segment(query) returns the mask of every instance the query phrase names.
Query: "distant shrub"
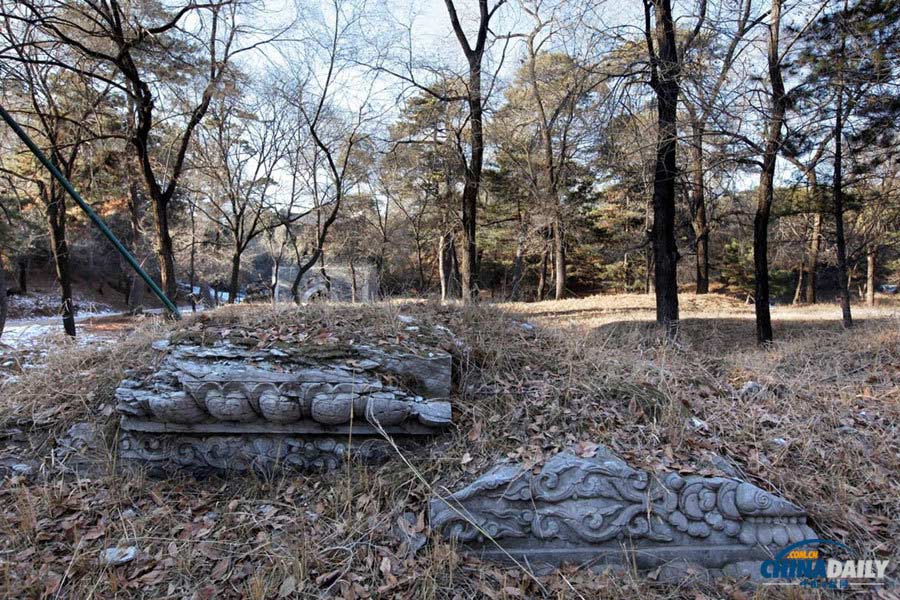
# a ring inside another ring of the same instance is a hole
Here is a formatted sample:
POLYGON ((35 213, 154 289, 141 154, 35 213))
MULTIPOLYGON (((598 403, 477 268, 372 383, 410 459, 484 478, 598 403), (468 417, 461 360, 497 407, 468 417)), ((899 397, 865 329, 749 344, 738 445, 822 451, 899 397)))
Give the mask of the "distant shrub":
MULTIPOLYGON (((721 280, 724 286, 731 291, 752 296, 755 290, 755 282, 752 244, 733 239, 725 245, 721 269, 721 280)), ((774 300, 784 301, 790 298, 794 282, 794 275, 791 271, 769 267, 769 276, 770 297, 774 300)))

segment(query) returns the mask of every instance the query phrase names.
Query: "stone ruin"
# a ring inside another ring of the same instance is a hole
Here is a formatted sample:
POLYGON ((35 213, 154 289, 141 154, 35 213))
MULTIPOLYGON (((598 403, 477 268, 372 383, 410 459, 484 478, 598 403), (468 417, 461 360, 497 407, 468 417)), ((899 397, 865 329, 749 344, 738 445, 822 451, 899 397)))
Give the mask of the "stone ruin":
POLYGON ((500 465, 461 490, 429 503, 429 519, 432 529, 448 540, 459 543, 466 552, 490 560, 527 565, 539 572, 568 563, 588 568, 635 568, 640 571, 657 570, 659 580, 681 580, 690 569, 705 575, 760 578, 760 563, 791 543, 817 537, 807 523, 807 514, 802 508, 735 477, 682 476, 674 472, 658 475, 633 469, 603 446, 598 448, 596 455, 585 459, 567 451, 553 456, 538 472, 516 465, 500 465))
POLYGON ((122 381, 116 391, 117 409, 121 415, 119 458, 169 470, 179 468, 195 471, 219 470, 228 471, 268 470, 277 467, 313 470, 336 468, 347 455, 370 461, 382 458, 390 451, 383 433, 401 440, 433 435, 451 423, 450 392, 451 356, 435 349, 416 354, 362 343, 260 347, 239 345, 225 338, 210 345, 162 341, 153 347, 166 355, 150 376, 122 381))
MULTIPOLYGON (((122 381, 116 392, 121 419, 119 457, 161 470, 236 471, 283 469, 320 470, 335 469, 346 459, 381 460, 393 453, 385 435, 400 443, 413 439, 426 440, 451 425, 451 356, 445 351, 422 345, 413 348, 361 341, 320 344, 311 341, 267 344, 224 331, 202 340, 189 338, 155 343, 162 356, 153 371, 122 381)), ((738 478, 654 473, 634 469, 601 445, 591 457, 563 451, 537 469, 503 463, 455 493, 437 496, 429 502, 428 513, 432 534, 457 544, 462 551, 486 560, 520 564, 539 572, 570 563, 584 568, 656 570, 657 580, 679 580, 692 571, 705 576, 759 577, 759 565, 789 544, 816 537, 802 508, 738 478)))

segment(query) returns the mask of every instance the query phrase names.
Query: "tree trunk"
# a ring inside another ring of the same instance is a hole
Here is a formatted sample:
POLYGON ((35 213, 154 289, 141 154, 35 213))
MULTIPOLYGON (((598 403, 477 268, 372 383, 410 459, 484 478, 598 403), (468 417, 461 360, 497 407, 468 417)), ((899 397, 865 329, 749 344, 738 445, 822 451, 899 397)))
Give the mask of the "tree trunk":
POLYGON ((792 303, 794 305, 800 305, 805 287, 806 261, 806 255, 802 254, 798 272, 798 279, 792 303))
POLYGON ((3 263, 2 256, 0 256, 0 337, 1 339, 4 330, 8 312, 8 303, 7 286, 5 268, 3 263))
POLYGON ((517 240, 516 250, 513 265, 511 287, 509 299, 515 302, 521 300, 521 286, 524 270, 525 248, 525 235, 521 230, 517 240))
POLYGON ((146 285, 142 279, 136 275, 131 278, 131 284, 129 289, 128 304, 132 313, 139 313, 143 311, 143 303, 146 289, 146 285))
POLYGON ((469 83, 468 94, 470 118, 471 157, 466 167, 462 206, 463 247, 460 263, 460 271, 463 303, 477 298, 477 261, 476 228, 477 204, 483 159, 483 111, 481 95, 481 56, 469 57, 469 83))
POLYGON ((444 302, 449 299, 449 262, 448 257, 449 253, 448 248, 447 234, 440 234, 438 241, 437 253, 441 295, 441 301, 444 302))
POLYGON ((239 290, 239 282, 241 259, 241 251, 235 250, 232 257, 232 265, 229 288, 229 304, 235 304, 239 290))
POLYGON ((566 281, 566 259, 564 239, 564 233, 561 221, 558 216, 553 223, 554 251, 555 298, 557 300, 563 299, 565 293, 566 281))
POLYGON ((174 302, 177 294, 173 245, 169 229, 167 203, 155 198, 153 202, 154 207, 155 225, 157 240, 157 255, 160 271, 162 287, 168 297, 174 302))
POLYGON ((273 306, 277 305, 279 298, 279 290, 280 260, 280 255, 277 257, 273 258, 273 262, 271 280, 271 290, 270 295, 273 306))
POLYGON ((843 212, 842 164, 843 96, 843 85, 838 89, 835 122, 835 149, 833 179, 833 206, 835 222, 838 265, 838 281, 842 312, 842 323, 845 328, 852 328, 852 317, 850 303, 849 283, 846 253, 843 212))
POLYGON ((61 190, 54 185, 50 192, 51 198, 47 205, 47 215, 51 244, 51 249, 61 294, 61 314, 65 333, 74 338, 76 334, 69 257, 69 252, 66 237, 66 219, 65 200, 61 190))
POLYGON ((421 238, 417 230, 415 235, 416 259, 419 288, 419 293, 424 293, 427 285, 425 276, 423 260, 422 243, 421 238))
POLYGON ((209 309, 215 308, 218 303, 218 299, 217 292, 204 280, 200 285, 200 289, 201 299, 207 307, 209 309))
POLYGON ((449 233, 440 236, 438 247, 438 262, 439 274, 441 282, 441 300, 446 301, 453 298, 459 298, 461 294, 461 276, 455 248, 454 234, 449 233))
POLYGON ((356 303, 358 294, 357 287, 357 282, 355 266, 352 256, 349 261, 349 265, 351 276, 351 302, 356 303))
POLYGON ((658 132, 653 194, 653 235, 656 311, 657 323, 665 327, 667 336, 671 338, 676 334, 679 315, 677 279, 677 265, 678 255, 675 238, 675 182, 677 173, 676 154, 677 133, 678 65, 674 24, 670 0, 656 0, 656 37, 658 44, 659 77, 655 85, 658 111, 658 132))
POLYGON ((817 296, 816 288, 817 284, 817 271, 821 246, 823 218, 821 212, 817 212, 814 217, 812 233, 812 237, 810 241, 809 256, 807 267, 807 271, 805 293, 805 302, 809 304, 816 304, 817 296))
POLYGON ((23 257, 18 260, 18 292, 23 295, 27 294, 28 265, 28 259, 23 257))
POLYGON ((191 230, 191 240, 189 260, 189 281, 190 291, 189 295, 192 313, 197 311, 196 295, 194 291, 196 279, 196 224, 194 206, 195 205, 191 204, 190 212, 191 230))
POLYGON ((709 292, 709 231, 705 199, 703 148, 704 125, 695 119, 692 123, 692 143, 691 147, 692 163, 691 209, 692 223, 696 241, 696 294, 705 294, 709 292))
POLYGON ((866 290, 866 305, 870 307, 875 307, 875 289, 877 248, 874 244, 870 244, 867 253, 867 267, 866 290))
MULTIPOLYGON (((143 248, 141 225, 142 209, 138 183, 134 175, 130 175, 129 194, 130 232, 130 240, 133 253, 139 258, 143 248)), ((126 301, 129 308, 132 312, 141 312, 143 308, 143 301, 145 293, 146 284, 140 276, 136 273, 123 261, 123 269, 127 270, 127 278, 129 282, 128 294, 126 301)))
POLYGON ((781 70, 779 51, 781 7, 781 0, 772 0, 769 30, 768 55, 767 59, 771 91, 771 115, 766 125, 767 131, 754 223, 753 257, 754 258, 756 330, 758 344, 767 344, 774 338, 771 324, 769 282, 767 254, 768 242, 768 227, 774 192, 774 178, 778 154, 781 143, 781 133, 786 107, 785 93, 781 70))
POLYGON ((544 300, 548 270, 549 257, 550 251, 549 246, 545 245, 544 250, 542 251, 537 290, 537 301, 541 301, 544 300))

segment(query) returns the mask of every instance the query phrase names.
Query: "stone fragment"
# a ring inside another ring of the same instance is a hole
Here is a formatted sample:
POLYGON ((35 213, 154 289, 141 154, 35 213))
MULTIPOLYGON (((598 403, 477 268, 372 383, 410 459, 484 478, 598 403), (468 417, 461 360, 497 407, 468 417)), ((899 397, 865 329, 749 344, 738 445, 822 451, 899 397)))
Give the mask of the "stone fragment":
POLYGON ((566 451, 550 458, 539 471, 504 463, 449 497, 433 499, 429 505, 430 527, 446 539, 462 544, 466 551, 486 559, 504 562, 514 559, 542 570, 568 564, 600 568, 636 566, 641 571, 658 570, 666 579, 690 566, 714 576, 737 572, 759 575, 759 564, 790 543, 817 537, 807 524, 805 510, 750 483, 731 477, 682 476, 674 472, 658 475, 634 469, 601 445, 594 456, 587 459, 566 451))
POLYGON ((405 547, 408 556, 414 556, 424 547, 427 542, 427 538, 417 527, 417 522, 416 515, 411 512, 404 512, 397 520, 394 530, 396 536, 405 547))
POLYGON ((753 396, 763 390, 763 386, 757 382, 752 380, 748 381, 744 384, 739 392, 739 397, 744 398, 748 398, 753 396))
POLYGON ((268 348, 240 344, 240 336, 237 342, 217 340, 206 346, 187 341, 157 345, 165 354, 155 371, 142 378, 133 374, 116 389, 117 411, 122 415, 118 455, 128 461, 139 461, 155 467, 244 471, 282 466, 314 470, 334 467, 348 455, 375 461, 388 455, 382 435, 387 434, 400 440, 436 433, 451 423, 450 386, 452 361, 448 353, 428 348, 414 354, 405 350, 350 343, 268 348))
POLYGON ((100 440, 100 436, 97 425, 87 422, 79 422, 72 425, 66 432, 63 437, 59 439, 59 445, 65 448, 73 450, 81 450, 98 447, 100 440))
POLYGON ((107 548, 102 557, 102 562, 107 565, 112 566, 117 566, 126 564, 132 561, 137 557, 138 549, 136 546, 129 546, 124 548, 116 547, 107 548))

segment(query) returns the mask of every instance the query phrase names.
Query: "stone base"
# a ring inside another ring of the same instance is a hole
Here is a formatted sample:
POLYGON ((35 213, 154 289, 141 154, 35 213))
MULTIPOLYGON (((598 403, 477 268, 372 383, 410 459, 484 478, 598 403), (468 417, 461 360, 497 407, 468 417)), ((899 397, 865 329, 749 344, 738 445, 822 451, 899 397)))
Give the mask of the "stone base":
POLYGON ((434 349, 398 347, 394 348, 336 341, 322 344, 304 338, 290 343, 259 339, 253 332, 213 329, 199 335, 200 340, 173 343, 162 339, 152 346, 163 355, 153 371, 121 381, 116 391, 117 409, 121 416, 119 456, 123 462, 142 464, 162 473, 178 470, 244 472, 283 469, 318 471, 337 468, 348 457, 372 463, 388 457, 394 452, 384 436, 403 441, 435 435, 451 424, 452 410, 449 402, 452 360, 447 353, 434 349))
POLYGON ((724 576, 740 579, 760 580, 760 567, 763 560, 771 558, 771 553, 763 549, 751 549, 739 544, 731 546, 702 547, 694 545, 672 545, 654 544, 637 547, 629 546, 628 541, 622 540, 619 547, 609 546, 542 545, 527 542, 518 547, 515 543, 503 542, 502 549, 493 544, 475 545, 466 545, 466 553, 487 561, 511 565, 518 564, 526 566, 536 575, 547 575, 564 564, 597 572, 613 571, 625 573, 633 570, 643 575, 652 574, 653 579, 660 582, 681 582, 694 579, 704 581, 724 576))
POLYGON ((367 436, 301 436, 285 434, 248 434, 232 435, 224 434, 198 435, 149 433, 122 429, 120 433, 118 448, 119 459, 127 464, 144 466, 156 471, 167 472, 182 470, 194 473, 221 472, 255 472, 266 473, 278 470, 323 471, 337 469, 347 458, 372 463, 378 463, 388 458, 393 451, 386 439, 367 436))

